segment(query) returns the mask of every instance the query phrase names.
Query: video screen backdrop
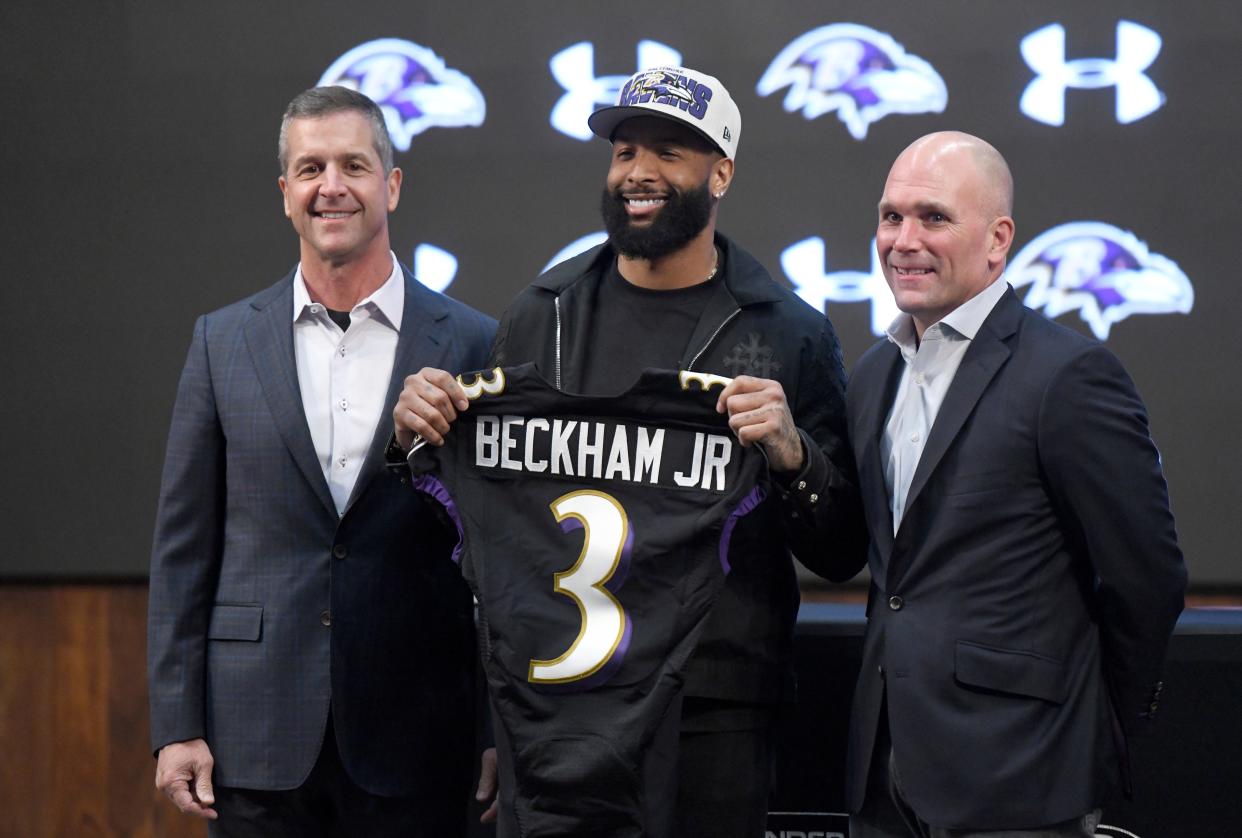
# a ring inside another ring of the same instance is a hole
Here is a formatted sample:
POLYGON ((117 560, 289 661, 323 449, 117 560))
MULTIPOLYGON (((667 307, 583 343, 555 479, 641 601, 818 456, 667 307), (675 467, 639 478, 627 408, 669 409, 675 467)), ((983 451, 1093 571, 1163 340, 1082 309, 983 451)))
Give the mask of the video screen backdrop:
POLYGON ((936 129, 961 129, 986 137, 1007 156, 1015 175, 1017 236, 1008 278, 1029 305, 1107 344, 1124 360, 1147 400, 1195 586, 1242 585, 1237 545, 1242 404, 1235 337, 1242 292, 1236 269, 1242 81, 1242 17, 1231 3, 896 1, 888 4, 783 2, 454 2, 166 4, 137 0, 84 4, 20 1, 0 9, 5 175, 3 272, 7 299, 4 526, 9 536, 0 571, 7 578, 140 577, 145 574, 163 453, 176 384, 195 316, 270 285, 294 267, 298 248, 277 192, 276 138, 280 114, 292 95, 318 83, 352 84, 382 102, 405 181, 390 227, 395 251, 426 283, 493 315, 548 264, 600 240, 598 199, 610 153, 584 124, 591 109, 611 101, 624 77, 644 66, 681 63, 715 74, 728 86, 744 115, 735 182, 721 208, 719 228, 757 256, 776 277, 832 317, 851 365, 895 313, 872 248, 878 200, 891 159, 914 138, 936 129))

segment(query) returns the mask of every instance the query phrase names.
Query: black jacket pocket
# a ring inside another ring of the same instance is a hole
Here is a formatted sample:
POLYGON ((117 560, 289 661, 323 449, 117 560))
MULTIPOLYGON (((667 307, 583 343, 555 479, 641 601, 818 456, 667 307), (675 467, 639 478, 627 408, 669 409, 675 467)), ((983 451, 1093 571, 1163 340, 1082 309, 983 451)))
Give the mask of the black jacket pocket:
POLYGON ((1059 704, 1065 702, 1068 686, 1063 663, 1053 658, 1030 652, 991 647, 959 639, 956 644, 955 659, 955 678, 960 684, 1006 693, 1028 696, 1059 704))

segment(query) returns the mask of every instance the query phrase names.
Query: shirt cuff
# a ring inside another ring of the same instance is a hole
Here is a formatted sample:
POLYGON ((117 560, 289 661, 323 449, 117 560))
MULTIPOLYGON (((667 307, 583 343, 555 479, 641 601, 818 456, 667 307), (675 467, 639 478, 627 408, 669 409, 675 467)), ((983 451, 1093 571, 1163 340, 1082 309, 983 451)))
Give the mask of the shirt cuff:
POLYGON ((788 515, 793 518, 812 517, 821 502, 827 502, 823 495, 827 486, 831 467, 826 456, 804 430, 798 429, 803 451, 803 468, 793 476, 772 474, 773 483, 788 515))

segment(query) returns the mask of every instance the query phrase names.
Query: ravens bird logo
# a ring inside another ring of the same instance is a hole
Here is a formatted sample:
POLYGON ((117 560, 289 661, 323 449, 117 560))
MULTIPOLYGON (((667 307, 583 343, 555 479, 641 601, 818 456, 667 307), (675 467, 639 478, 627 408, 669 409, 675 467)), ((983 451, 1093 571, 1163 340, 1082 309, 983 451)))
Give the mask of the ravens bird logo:
POLYGON ((459 71, 447 68, 443 60, 428 48, 402 39, 390 38, 367 42, 345 53, 328 68, 318 82, 320 86, 338 85, 356 90, 376 102, 381 108, 394 146, 403 152, 409 149, 412 138, 430 127, 480 126, 484 121, 486 109, 483 95, 471 79, 459 71))
POLYGON ((637 79, 631 95, 640 95, 651 94, 657 99, 665 97, 669 100, 679 100, 691 105, 694 100, 693 95, 686 85, 685 79, 677 75, 664 71, 653 71, 637 79))
POLYGON ((1153 252, 1131 232, 1101 222, 1074 222, 1061 225, 1044 233, 1026 245, 1010 263, 1005 276, 1015 289, 1030 285, 1024 303, 1052 318, 1076 309, 1098 339, 1107 340, 1112 325, 1134 314, 1190 313, 1194 302, 1194 290, 1186 274, 1170 259, 1153 252))
POLYGON ((832 24, 811 31, 794 40, 776 56, 758 83, 757 93, 765 97, 788 85, 783 104, 788 112, 800 111, 808 121, 833 110, 854 139, 864 140, 870 125, 890 114, 941 113, 947 105, 948 93, 943 79, 927 61, 910 54, 890 36, 868 27, 854 24, 832 24))

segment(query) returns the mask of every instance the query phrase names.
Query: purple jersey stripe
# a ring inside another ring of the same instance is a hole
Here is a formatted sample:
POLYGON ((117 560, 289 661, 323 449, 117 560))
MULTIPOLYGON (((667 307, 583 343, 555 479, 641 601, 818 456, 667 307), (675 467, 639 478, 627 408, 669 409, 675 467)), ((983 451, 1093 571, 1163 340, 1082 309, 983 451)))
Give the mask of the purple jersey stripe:
POLYGON ((723 526, 719 549, 719 559, 723 572, 727 575, 731 570, 731 565, 728 559, 731 538, 734 528, 740 519, 755 509, 765 498, 766 494, 760 486, 755 486, 740 502, 736 508, 730 513, 723 526))
POLYGON ((429 473, 413 479, 413 488, 430 496, 442 505, 455 525, 458 535, 458 539, 451 556, 453 562, 459 566, 464 543, 464 528, 455 502, 447 487, 437 478, 429 473))

